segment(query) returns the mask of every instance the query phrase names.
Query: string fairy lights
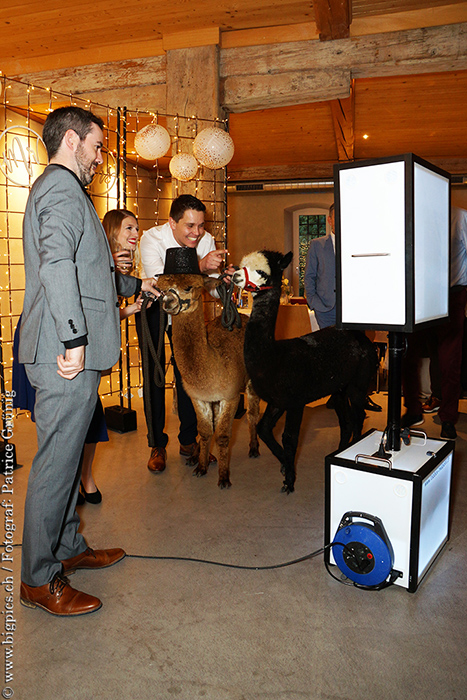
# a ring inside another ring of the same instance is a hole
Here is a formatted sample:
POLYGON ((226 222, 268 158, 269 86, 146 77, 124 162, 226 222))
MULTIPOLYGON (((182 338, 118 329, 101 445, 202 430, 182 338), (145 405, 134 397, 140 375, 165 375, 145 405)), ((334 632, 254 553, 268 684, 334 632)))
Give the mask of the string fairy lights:
MULTIPOLYGON (((125 206, 137 216, 142 231, 167 221, 171 200, 182 192, 190 192, 201 199, 207 205, 207 227, 221 248, 227 248, 226 213, 226 177, 225 168, 214 170, 195 161, 192 155, 195 138, 204 129, 213 128, 227 132, 228 121, 220 119, 200 119, 197 115, 183 116, 150 111, 120 109, 69 93, 62 93, 49 86, 42 87, 6 77, 0 71, 0 119, 1 133, 11 126, 24 126, 23 132, 18 132, 18 139, 25 139, 24 154, 34 153, 33 133, 41 134, 42 125, 49 113, 59 106, 76 105, 92 111, 104 120, 105 151, 103 168, 92 184, 90 192, 98 214, 101 219, 108 210, 125 206), (137 134, 150 125, 159 127, 157 133, 167 132, 169 144, 165 153, 148 162, 136 148, 137 134), (185 156, 190 156, 196 164, 196 172, 188 182, 177 178, 181 171, 171 173, 169 164, 176 155, 182 156, 178 160, 187 162, 185 156), (126 151, 124 168, 123 152, 126 151)), ((24 268, 22 256, 22 218, 27 197, 33 178, 29 177, 23 184, 16 184, 0 169, 0 304, 3 345, 3 360, 6 382, 11 381, 13 335, 22 307, 24 292, 24 268)), ((130 392, 140 388, 142 379, 136 332, 133 317, 129 324, 128 341, 122 335, 122 351, 124 364, 129 357, 130 392)), ((114 369, 101 383, 101 394, 119 394, 123 390, 118 370, 114 369)), ((0 147, 0 167, 8 158, 8 146, 5 141, 0 147)), ((20 158, 12 159, 12 167, 26 169, 27 154, 22 162, 20 158)), ((45 167, 45 152, 41 152, 41 166, 45 167)), ((34 171, 34 180, 39 173, 34 171)))

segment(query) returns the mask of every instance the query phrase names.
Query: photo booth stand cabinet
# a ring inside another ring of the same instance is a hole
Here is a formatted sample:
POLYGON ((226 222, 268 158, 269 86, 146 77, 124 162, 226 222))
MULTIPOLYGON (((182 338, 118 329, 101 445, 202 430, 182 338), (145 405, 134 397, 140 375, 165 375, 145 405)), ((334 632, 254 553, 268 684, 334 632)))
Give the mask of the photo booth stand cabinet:
MULTIPOLYGON (((359 442, 344 450, 327 456, 325 462, 325 543, 333 541, 343 515, 351 510, 374 515, 382 521, 394 552, 394 568, 403 574, 394 582, 411 592, 415 591, 448 540, 453 449, 452 441, 429 439, 421 432, 413 436, 411 443, 392 455, 390 468, 384 464, 386 460, 376 457, 382 435, 381 431, 373 430, 366 434, 359 442)), ((336 564, 331 550, 327 549, 325 553, 325 562, 336 564)))
MULTIPOLYGON (((347 449, 326 457, 326 487, 325 544, 331 543, 341 522, 346 513, 368 514, 381 521, 394 551, 394 568, 403 575, 394 582, 414 592, 448 539, 451 478, 454 446, 452 442, 428 439, 423 433, 412 431, 401 440, 401 368, 406 334, 446 321, 449 313, 450 202, 450 175, 411 153, 375 160, 341 164, 334 166, 336 217, 336 297, 337 327, 350 330, 384 330, 389 332, 388 422, 385 434, 374 430, 347 449), (382 459, 378 450, 386 436, 382 459)), ((327 563, 337 563, 328 548, 324 556, 327 563)))

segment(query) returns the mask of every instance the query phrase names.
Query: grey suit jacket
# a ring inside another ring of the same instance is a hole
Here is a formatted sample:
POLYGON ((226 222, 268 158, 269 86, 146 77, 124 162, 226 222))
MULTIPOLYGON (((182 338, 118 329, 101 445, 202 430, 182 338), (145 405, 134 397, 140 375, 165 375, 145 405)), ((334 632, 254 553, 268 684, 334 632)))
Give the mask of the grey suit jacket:
POLYGON ((335 291, 336 285, 335 255, 333 243, 330 234, 311 241, 308 254, 304 278, 305 294, 307 302, 310 308, 319 312, 327 312, 334 308, 336 301, 336 295, 335 291))
MULTIPOLYGON (((85 353, 85 369, 104 370, 114 365, 118 359, 120 348, 120 326, 115 275, 113 260, 104 230, 92 203, 75 175, 66 168, 51 163, 35 182, 28 198, 23 225, 23 243, 26 280, 24 304, 20 336, 19 359, 21 363, 56 363, 56 356, 65 352, 64 343, 85 336, 88 342, 85 353)), ((124 296, 131 296, 140 288, 137 278, 118 275, 118 292, 124 296)))

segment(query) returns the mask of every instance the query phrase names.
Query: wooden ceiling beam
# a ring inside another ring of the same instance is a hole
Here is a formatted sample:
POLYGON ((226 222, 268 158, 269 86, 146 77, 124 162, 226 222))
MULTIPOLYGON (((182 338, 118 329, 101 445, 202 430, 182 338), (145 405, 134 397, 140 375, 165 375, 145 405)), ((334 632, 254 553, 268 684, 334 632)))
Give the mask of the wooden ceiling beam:
POLYGON ((352 19, 352 11, 351 0, 313 0, 313 6, 315 14, 315 19, 319 35, 320 41, 325 41, 348 38, 350 33, 350 26, 352 19))
POLYGON ((242 112, 323 101, 347 97, 350 90, 350 74, 349 70, 324 70, 290 71, 275 74, 240 76, 233 76, 226 79, 223 83, 224 96, 223 105, 226 110, 232 112, 242 112))
POLYGON ((295 164, 285 164, 266 166, 238 167, 238 168, 227 166, 228 182, 239 182, 244 181, 261 182, 287 180, 333 179, 333 167, 336 161, 328 161, 326 162, 314 162, 295 164))
MULTIPOLYGON (((144 86, 156 87, 163 84, 165 91, 166 73, 166 54, 156 57, 90 65, 73 68, 68 68, 21 75, 19 79, 37 86, 66 94, 71 92, 76 95, 96 93, 98 102, 100 93, 122 89, 135 88, 140 89, 144 86)), ((13 80, 9 89, 9 99, 12 103, 24 98, 24 87, 13 80)), ((30 104, 43 102, 43 91, 35 90, 30 95, 30 104)), ((114 104, 124 104, 122 101, 114 104)))
POLYGON ((232 48, 221 50, 221 76, 223 80, 223 105, 229 111, 237 113, 274 106, 282 106, 348 97, 350 93, 350 79, 441 72, 467 69, 467 23, 412 30, 325 42, 308 41, 283 44, 232 48), (347 75, 347 90, 337 94, 338 86, 343 87, 347 75), (282 82, 282 89, 276 88, 282 82), (326 96, 326 84, 329 89, 326 96))

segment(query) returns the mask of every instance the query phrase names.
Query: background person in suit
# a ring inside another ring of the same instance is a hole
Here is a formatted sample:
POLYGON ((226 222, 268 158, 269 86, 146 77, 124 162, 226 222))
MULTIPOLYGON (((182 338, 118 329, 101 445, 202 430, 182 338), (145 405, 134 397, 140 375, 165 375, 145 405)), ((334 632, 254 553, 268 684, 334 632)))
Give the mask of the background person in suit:
MULTIPOLYGON (((306 300, 309 307, 314 312, 320 330, 336 324, 336 276, 335 253, 335 221, 334 202, 329 209, 327 221, 331 231, 324 236, 311 240, 307 260, 304 279, 306 300)), ((382 410, 380 406, 367 396, 365 409, 378 412, 382 410)), ((328 408, 334 408, 332 396, 326 404, 328 408)))
MULTIPOLYGON (((49 165, 33 185, 27 203, 23 226, 23 240, 26 281, 18 360, 24 364, 29 379, 36 392, 35 412, 38 446, 29 477, 25 506, 22 558, 21 602, 28 607, 38 606, 55 615, 78 615, 95 611, 102 606, 100 599, 71 588, 65 574, 80 568, 102 568, 115 563, 126 555, 122 549, 92 550, 78 531, 79 519, 75 509, 80 481, 79 461, 86 434, 95 408, 101 371, 114 365, 120 352, 120 330, 113 260, 103 228, 85 188, 102 162, 103 124, 100 118, 85 110, 71 106, 58 109, 48 115, 43 128, 43 138, 49 157, 49 165)), ((152 281, 117 275, 118 292, 126 296, 155 289, 152 281)))
POLYGON ((305 295, 309 308, 314 311, 317 322, 320 329, 336 325, 336 300, 335 237, 334 203, 330 205, 327 221, 331 231, 324 236, 312 240, 309 248, 304 278, 305 295))

